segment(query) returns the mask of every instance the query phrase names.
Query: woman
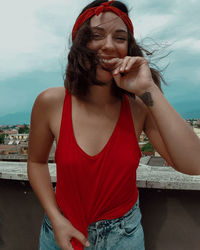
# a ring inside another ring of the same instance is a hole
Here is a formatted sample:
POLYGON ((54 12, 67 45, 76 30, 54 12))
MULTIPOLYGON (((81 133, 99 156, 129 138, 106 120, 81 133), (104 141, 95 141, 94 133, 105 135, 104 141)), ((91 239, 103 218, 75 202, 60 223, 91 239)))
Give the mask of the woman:
POLYGON ((185 122, 168 103, 160 89, 160 77, 157 71, 150 68, 140 48, 135 41, 132 23, 129 18, 126 6, 122 2, 98 0, 85 7, 81 14, 77 19, 72 32, 72 45, 68 58, 65 82, 65 88, 61 87, 47 89, 38 96, 32 110, 29 146, 28 171, 30 182, 46 213, 40 236, 40 250, 61 249, 67 250, 74 249, 132 249, 140 250, 144 248, 144 241, 136 182, 136 172, 141 154, 138 143, 141 132, 144 131, 155 148, 176 170, 188 174, 200 174, 199 160, 200 141, 185 122), (57 176, 56 195, 52 187, 48 169, 48 155, 55 137, 57 144, 55 159, 57 166, 57 176))

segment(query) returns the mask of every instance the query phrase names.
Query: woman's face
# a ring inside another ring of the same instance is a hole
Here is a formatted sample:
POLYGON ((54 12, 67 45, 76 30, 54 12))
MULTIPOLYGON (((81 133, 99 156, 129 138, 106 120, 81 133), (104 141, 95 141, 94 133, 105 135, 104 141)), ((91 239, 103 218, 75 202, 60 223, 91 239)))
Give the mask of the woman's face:
POLYGON ((111 75, 112 68, 110 68, 108 63, 109 59, 116 58, 122 58, 127 55, 128 47, 128 37, 127 28, 125 24, 120 17, 112 12, 103 12, 98 16, 94 15, 91 19, 90 24, 92 31, 92 38, 90 42, 86 45, 91 49, 96 51, 98 55, 100 63, 97 67, 97 71, 96 74, 97 80, 107 83, 112 82, 112 73, 111 75))

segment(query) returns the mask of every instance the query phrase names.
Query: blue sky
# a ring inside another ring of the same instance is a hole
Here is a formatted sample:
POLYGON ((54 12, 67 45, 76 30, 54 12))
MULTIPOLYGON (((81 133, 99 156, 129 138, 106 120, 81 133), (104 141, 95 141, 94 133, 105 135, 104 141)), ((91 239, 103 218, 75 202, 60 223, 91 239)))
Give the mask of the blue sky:
MULTIPOLYGON (((82 0, 20 0, 16 1, 10 0, 1 2, 0 17, 0 28, 1 32, 0 53, 0 116, 17 112, 30 112, 34 101, 37 95, 44 89, 55 86, 63 86, 63 76, 67 61, 67 56, 70 36, 74 21, 81 10, 90 1, 82 0)), ((127 4, 130 11, 130 17, 134 26, 136 40, 148 48, 159 49, 159 52, 149 61, 156 62, 158 58, 170 52, 169 56, 157 63, 162 68, 168 65, 165 71, 164 76, 169 86, 164 87, 165 96, 177 111, 184 117, 191 117, 195 116, 200 118, 200 19, 199 15, 200 5, 200 0, 168 0, 164 1, 156 0, 127 0, 122 2, 127 4), (154 40, 160 46, 155 46, 154 40)))

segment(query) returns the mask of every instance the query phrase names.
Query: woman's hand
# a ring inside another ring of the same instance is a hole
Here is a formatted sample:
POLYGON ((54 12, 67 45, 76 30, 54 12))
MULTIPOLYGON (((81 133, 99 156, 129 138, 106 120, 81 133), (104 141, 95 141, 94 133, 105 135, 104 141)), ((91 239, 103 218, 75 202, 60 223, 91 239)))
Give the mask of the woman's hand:
POLYGON ((154 86, 154 84, 149 66, 147 60, 143 57, 133 57, 127 56, 123 58, 114 58, 110 60, 109 59, 109 63, 113 64, 113 69, 112 71, 113 77, 116 83, 119 87, 124 89, 139 96, 150 89, 153 84, 154 86))
POLYGON ((89 246, 88 242, 89 243, 84 235, 74 227, 73 226, 70 222, 70 221, 66 219, 63 215, 60 215, 52 224, 52 226, 57 244, 59 245, 62 250, 70 250, 74 249, 72 246, 71 242, 70 242, 72 238, 75 238, 85 246, 87 247, 89 246))

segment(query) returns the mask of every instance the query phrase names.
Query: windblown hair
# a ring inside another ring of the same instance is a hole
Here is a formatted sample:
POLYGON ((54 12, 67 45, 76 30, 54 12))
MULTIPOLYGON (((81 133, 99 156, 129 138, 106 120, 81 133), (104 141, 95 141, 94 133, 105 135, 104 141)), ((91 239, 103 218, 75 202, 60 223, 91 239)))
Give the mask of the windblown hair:
MULTIPOLYGON (((106 84, 96 79, 96 71, 97 65, 99 61, 98 59, 97 52, 92 50, 87 47, 88 42, 92 39, 92 32, 90 26, 90 19, 88 19, 77 31, 68 56, 68 63, 65 74, 64 83, 65 87, 68 91, 70 93, 76 96, 80 99, 84 99, 84 98, 89 92, 90 86, 94 85, 98 85, 102 86, 106 84)), ((152 54, 137 44, 135 39, 131 33, 128 28, 128 56, 137 56, 144 57, 144 53, 152 54)), ((121 98, 123 94, 127 94, 134 97, 134 94, 128 92, 118 87, 115 83, 113 78, 112 87, 112 92, 114 96, 121 98)), ((161 80, 163 80, 162 76, 158 70, 150 67, 152 77, 156 85, 161 89, 161 80)), ((111 5, 119 9, 128 15, 128 10, 125 4, 119 1, 114 1, 111 5)), ((83 9, 79 16, 85 11, 90 8, 98 6, 107 1, 103 0, 95 0, 83 9)))

